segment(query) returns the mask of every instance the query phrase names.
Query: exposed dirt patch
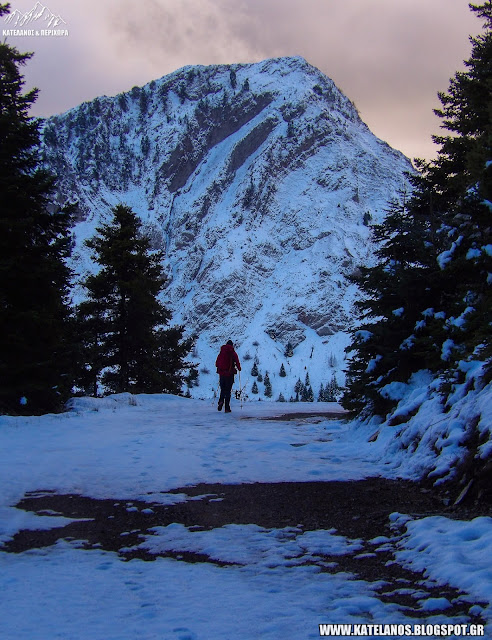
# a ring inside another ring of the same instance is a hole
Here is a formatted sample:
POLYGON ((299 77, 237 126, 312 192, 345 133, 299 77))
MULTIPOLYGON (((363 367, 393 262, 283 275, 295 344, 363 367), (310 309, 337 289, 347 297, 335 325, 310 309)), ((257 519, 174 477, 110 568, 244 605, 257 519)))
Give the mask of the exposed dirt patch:
MULTIPOLYGON (((16 507, 42 515, 62 515, 73 518, 92 518, 92 522, 75 522, 59 529, 32 532, 42 543, 42 537, 50 538, 65 537, 59 533, 71 532, 71 537, 84 540, 102 535, 101 545, 109 550, 118 550, 111 541, 123 531, 145 531, 150 527, 178 522, 188 527, 193 526, 209 529, 220 527, 226 524, 246 524, 253 523, 266 528, 280 528, 288 526, 302 526, 303 530, 334 529, 341 535, 369 540, 381 534, 388 523, 388 515, 396 511, 419 516, 441 513, 444 507, 441 501, 430 492, 411 482, 372 478, 363 481, 341 482, 262 483, 242 484, 203 484, 171 490, 169 494, 185 494, 190 497, 204 496, 199 500, 191 500, 171 505, 152 504, 135 501, 122 501, 115 499, 98 500, 78 495, 64 495, 41 491, 26 495, 16 507), (150 506, 152 513, 146 513, 150 506)), ((9 544, 10 551, 16 539, 9 544)))
MULTIPOLYGON (((295 527, 302 531, 322 529, 336 530, 337 534, 363 541, 364 550, 341 556, 317 556, 314 562, 321 570, 333 573, 348 572, 376 585, 377 593, 383 601, 396 603, 409 617, 429 617, 429 612, 422 609, 421 602, 431 597, 446 598, 450 604, 445 616, 464 616, 472 622, 482 622, 468 613, 473 603, 469 597, 452 588, 434 585, 422 575, 403 568, 396 563, 394 553, 397 538, 389 526, 389 515, 395 511, 418 517, 439 514, 455 517, 472 517, 476 514, 461 510, 447 508, 437 496, 421 486, 410 482, 371 478, 363 481, 344 482, 260 483, 235 485, 207 484, 181 488, 165 493, 184 494, 192 499, 170 505, 113 499, 99 500, 78 495, 64 495, 43 491, 29 493, 18 503, 17 508, 43 515, 62 515, 66 517, 85 519, 52 529, 39 531, 25 530, 19 532, 3 547, 4 551, 18 553, 30 549, 53 545, 60 539, 78 541, 82 548, 97 548, 118 553, 122 559, 154 560, 157 556, 144 549, 135 549, 152 527, 180 523, 194 531, 215 528, 230 524, 255 524, 267 529, 295 527)), ((210 558, 205 554, 185 552, 177 550, 158 554, 187 562, 211 562, 220 566, 231 564, 210 558)), ((313 564, 312 556, 305 562, 313 564)))

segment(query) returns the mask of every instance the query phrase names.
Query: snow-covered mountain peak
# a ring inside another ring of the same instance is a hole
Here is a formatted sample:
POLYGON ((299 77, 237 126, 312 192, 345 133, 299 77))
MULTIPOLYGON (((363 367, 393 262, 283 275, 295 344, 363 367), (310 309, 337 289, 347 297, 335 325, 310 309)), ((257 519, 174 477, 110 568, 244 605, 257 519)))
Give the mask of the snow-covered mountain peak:
POLYGON ((202 379, 206 380, 205 369, 212 370, 218 344, 231 337, 239 344, 239 356, 263 359, 262 367, 275 377, 283 361, 289 375, 274 382, 274 397, 292 393, 293 378, 311 372, 313 387, 326 382, 343 367, 343 348, 347 342, 346 330, 353 316, 354 289, 346 278, 359 264, 373 261, 368 222, 381 220, 388 201, 408 186, 405 174, 412 169, 407 158, 374 136, 360 118, 354 105, 327 77, 300 57, 284 57, 251 64, 188 66, 158 80, 115 97, 102 97, 46 121, 44 129, 45 162, 59 177, 59 200, 77 200, 79 215, 74 263, 80 274, 94 268, 82 243, 118 202, 130 205, 140 216, 156 247, 165 249, 165 267, 168 278, 167 298, 177 320, 198 336, 197 358, 202 364, 202 379), (283 352, 288 341, 297 349, 287 361, 283 352))

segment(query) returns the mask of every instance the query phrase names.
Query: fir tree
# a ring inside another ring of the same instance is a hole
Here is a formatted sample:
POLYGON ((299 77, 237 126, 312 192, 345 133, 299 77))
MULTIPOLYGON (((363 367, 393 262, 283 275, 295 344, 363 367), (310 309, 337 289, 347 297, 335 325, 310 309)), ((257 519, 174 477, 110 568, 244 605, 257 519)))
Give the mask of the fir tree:
POLYGON ((187 384, 188 389, 199 386, 198 373, 197 369, 196 368, 192 368, 189 372, 185 378, 186 386, 187 384))
POLYGON ((324 402, 325 400, 325 390, 322 383, 321 383, 320 388, 318 395, 318 402, 324 402))
POLYGON ((330 354, 328 363, 331 368, 335 368, 337 365, 337 360, 336 356, 332 353, 333 354, 330 354))
POLYGON ((257 377, 259 373, 256 360, 254 363, 251 371, 251 375, 255 377, 257 377))
POLYGON ((145 90, 142 90, 140 97, 139 106, 140 110, 140 114, 142 118, 147 114, 148 109, 149 99, 147 94, 145 90))
POLYGON ((389 206, 383 224, 373 226, 373 236, 378 245, 376 252, 379 262, 375 267, 360 267, 358 274, 352 277, 365 296, 357 304, 363 322, 352 334, 353 340, 349 350, 356 352, 348 367, 349 392, 346 398, 347 406, 358 411, 365 407, 377 413, 384 413, 392 407, 392 401, 378 393, 383 386, 394 381, 406 381, 410 375, 421 367, 422 361, 419 353, 412 349, 415 338, 415 328, 421 317, 421 311, 429 307, 435 298, 436 250, 426 242, 427 234, 427 222, 414 215, 404 199, 389 206))
MULTIPOLYGON (((72 387, 70 326, 68 304, 70 272, 65 263, 70 254, 70 213, 57 210, 52 203, 54 180, 41 166, 38 151, 40 122, 28 116, 28 111, 37 98, 37 89, 22 95, 24 80, 19 68, 31 58, 31 54, 23 54, 5 43, 0 43, 0 191, 1 199, 0 222, 0 412, 40 413, 57 410, 68 397, 72 387)), ((0 17, 9 12, 9 5, 0 5, 0 17)))
POLYGON ((393 408, 395 401, 385 395, 385 386, 392 381, 407 382, 411 375, 423 368, 455 381, 463 375, 458 361, 477 357, 487 364, 489 380, 492 373, 492 348, 490 343, 492 270, 490 210, 492 194, 492 114, 490 108, 490 89, 492 85, 492 2, 482 4, 469 6, 485 23, 485 33, 471 39, 472 51, 464 72, 457 72, 450 82, 449 92, 438 94, 442 108, 435 111, 446 133, 433 139, 440 145, 437 159, 429 163, 418 161, 419 174, 412 178, 414 189, 410 200, 393 207, 383 224, 374 228, 380 262, 372 269, 361 269, 359 283, 366 298, 360 303, 364 322, 353 334, 352 349, 356 351, 348 370, 348 390, 343 399, 345 407, 357 410, 365 408, 382 415, 393 408))
POLYGON ((183 326, 167 327, 171 315, 158 299, 165 282, 162 272, 160 252, 151 252, 149 238, 142 234, 140 221, 128 207, 118 205, 113 211, 114 217, 110 223, 97 229, 98 235, 86 242, 93 251, 95 261, 101 268, 97 274, 89 276, 85 282, 88 299, 78 307, 78 319, 82 341, 80 382, 87 391, 94 392, 100 383, 108 392, 154 393, 159 392, 180 393, 186 370, 190 370, 190 364, 184 360, 193 346, 193 339, 183 339, 183 326))
POLYGON ((107 357, 103 345, 109 326, 105 296, 101 285, 103 284, 99 279, 91 284, 92 288, 91 298, 79 304, 76 313, 76 325, 79 330, 79 338, 76 358, 77 366, 76 376, 78 385, 86 394, 96 397, 100 394, 100 375, 107 363, 107 357))
POLYGON ((300 394, 300 401, 303 402, 307 402, 308 400, 308 387, 307 387, 304 385, 302 385, 302 387, 299 396, 300 394))
POLYGON ((283 363, 282 363, 279 374, 280 377, 286 377, 287 374, 286 373, 285 368, 283 363))
POLYGON ((285 358, 289 358, 293 357, 294 353, 293 347, 290 341, 289 341, 286 346, 284 353, 285 358))
POLYGON ((301 381, 299 377, 294 387, 294 390, 296 394, 301 394, 304 387, 303 383, 301 381))
POLYGON ((181 82, 178 87, 177 92, 178 95, 180 99, 180 103, 183 104, 188 98, 187 90, 185 82, 181 82))
POLYGON ((325 389, 324 398, 326 402, 337 402, 339 393, 340 392, 340 388, 336 379, 335 375, 333 374, 332 378, 329 384, 327 384, 325 389))
MULTIPOLYGON (((492 347, 490 341, 490 328, 492 321, 492 250, 492 228, 490 224, 492 193, 492 112, 490 106, 490 94, 492 83, 492 3, 488 1, 479 5, 470 4, 471 10, 484 21, 484 33, 471 39, 472 47, 471 58, 465 62, 467 71, 457 73, 451 80, 448 94, 440 93, 441 109, 435 111, 449 134, 442 136, 434 136, 434 141, 441 145, 436 162, 423 167, 424 185, 431 183, 433 187, 431 193, 443 213, 438 232, 446 240, 438 261, 443 279, 442 310, 446 316, 444 327, 446 338, 455 345, 446 363, 448 369, 455 369, 458 361, 474 356, 488 362, 489 372, 492 366, 492 347)), ((425 198, 429 190, 420 188, 425 198)))
POLYGON ((301 393, 300 400, 302 402, 314 402, 314 394, 311 386, 309 385, 307 386, 303 386, 301 393))
POLYGON ((255 381, 252 386, 252 393, 254 394, 258 394, 259 392, 258 387, 256 381, 255 381))
POLYGON ((118 97, 118 103, 120 107, 124 112, 128 111, 128 106, 127 99, 125 94, 119 94, 118 97))
POLYGON ((264 382, 265 388, 264 395, 269 398, 273 395, 271 382, 269 377, 268 370, 265 374, 264 382))

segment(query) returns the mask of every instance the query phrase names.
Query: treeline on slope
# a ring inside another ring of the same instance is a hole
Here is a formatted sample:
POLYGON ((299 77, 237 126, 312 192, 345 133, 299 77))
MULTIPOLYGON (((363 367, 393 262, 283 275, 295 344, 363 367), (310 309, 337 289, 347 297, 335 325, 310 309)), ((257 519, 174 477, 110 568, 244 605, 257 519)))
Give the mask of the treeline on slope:
MULTIPOLYGON (((40 413, 59 410, 77 387, 83 392, 96 394, 102 384, 108 392, 180 392, 184 377, 196 373, 193 365, 185 360, 192 346, 192 339, 183 339, 183 326, 169 327, 170 314, 158 300, 164 284, 159 254, 151 251, 150 242, 142 233, 140 222, 131 210, 123 206, 115 207, 112 222, 97 229, 98 235, 88 242, 101 271, 85 280, 87 299, 74 311, 69 303, 73 275, 67 265, 72 246, 71 229, 73 221, 71 211, 53 205, 54 178, 42 168, 38 152, 40 123, 27 114, 37 97, 37 89, 22 95, 24 80, 19 70, 32 57, 2 42, 0 46, 0 254, 0 413, 40 413)), ((9 12, 9 4, 0 5, 0 17, 9 12)))
POLYGON ((472 52, 464 71, 457 72, 450 81, 448 93, 438 93, 442 108, 435 110, 445 134, 433 137, 439 148, 437 159, 429 163, 417 161, 418 174, 411 177, 414 189, 410 197, 390 203, 384 223, 372 227, 379 260, 374 268, 361 267, 353 278, 364 295, 359 303, 360 325, 353 331, 346 393, 342 401, 345 408, 370 415, 387 416, 399 401, 399 387, 420 370, 428 370, 441 378, 444 397, 454 384, 463 382, 470 363, 477 360, 483 363, 482 385, 490 382, 492 375, 492 353, 490 339, 492 316, 492 245, 491 230, 492 206, 492 1, 469 6, 484 22, 484 32, 471 39, 472 52))

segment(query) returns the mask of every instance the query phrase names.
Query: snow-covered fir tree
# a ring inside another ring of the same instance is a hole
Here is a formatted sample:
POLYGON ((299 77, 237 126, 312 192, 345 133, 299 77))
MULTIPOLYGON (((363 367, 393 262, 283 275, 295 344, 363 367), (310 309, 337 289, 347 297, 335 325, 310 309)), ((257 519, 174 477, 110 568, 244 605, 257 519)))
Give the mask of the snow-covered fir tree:
POLYGON ((291 342, 289 341, 286 346, 285 348, 284 355, 287 358, 289 358, 293 357, 294 353, 294 350, 291 342))
POLYGON ((471 39, 473 51, 464 71, 457 72, 450 82, 449 92, 438 94, 442 107, 436 111, 446 134, 433 137, 440 147, 436 161, 418 163, 420 172, 412 178, 414 190, 410 196, 392 204, 383 223, 373 227, 379 262, 374 268, 361 267, 359 276, 355 277, 365 296, 361 302, 362 322, 354 331, 350 350, 355 352, 349 365, 347 391, 342 402, 349 409, 386 415, 399 400, 391 383, 405 383, 417 372, 424 369, 448 381, 448 392, 466 376, 466 361, 479 359, 485 363, 484 383, 492 378, 492 349, 490 335, 492 319, 492 228, 490 221, 492 194, 492 114, 490 108, 490 88, 492 81, 492 2, 469 6, 485 23, 484 33, 471 39))

